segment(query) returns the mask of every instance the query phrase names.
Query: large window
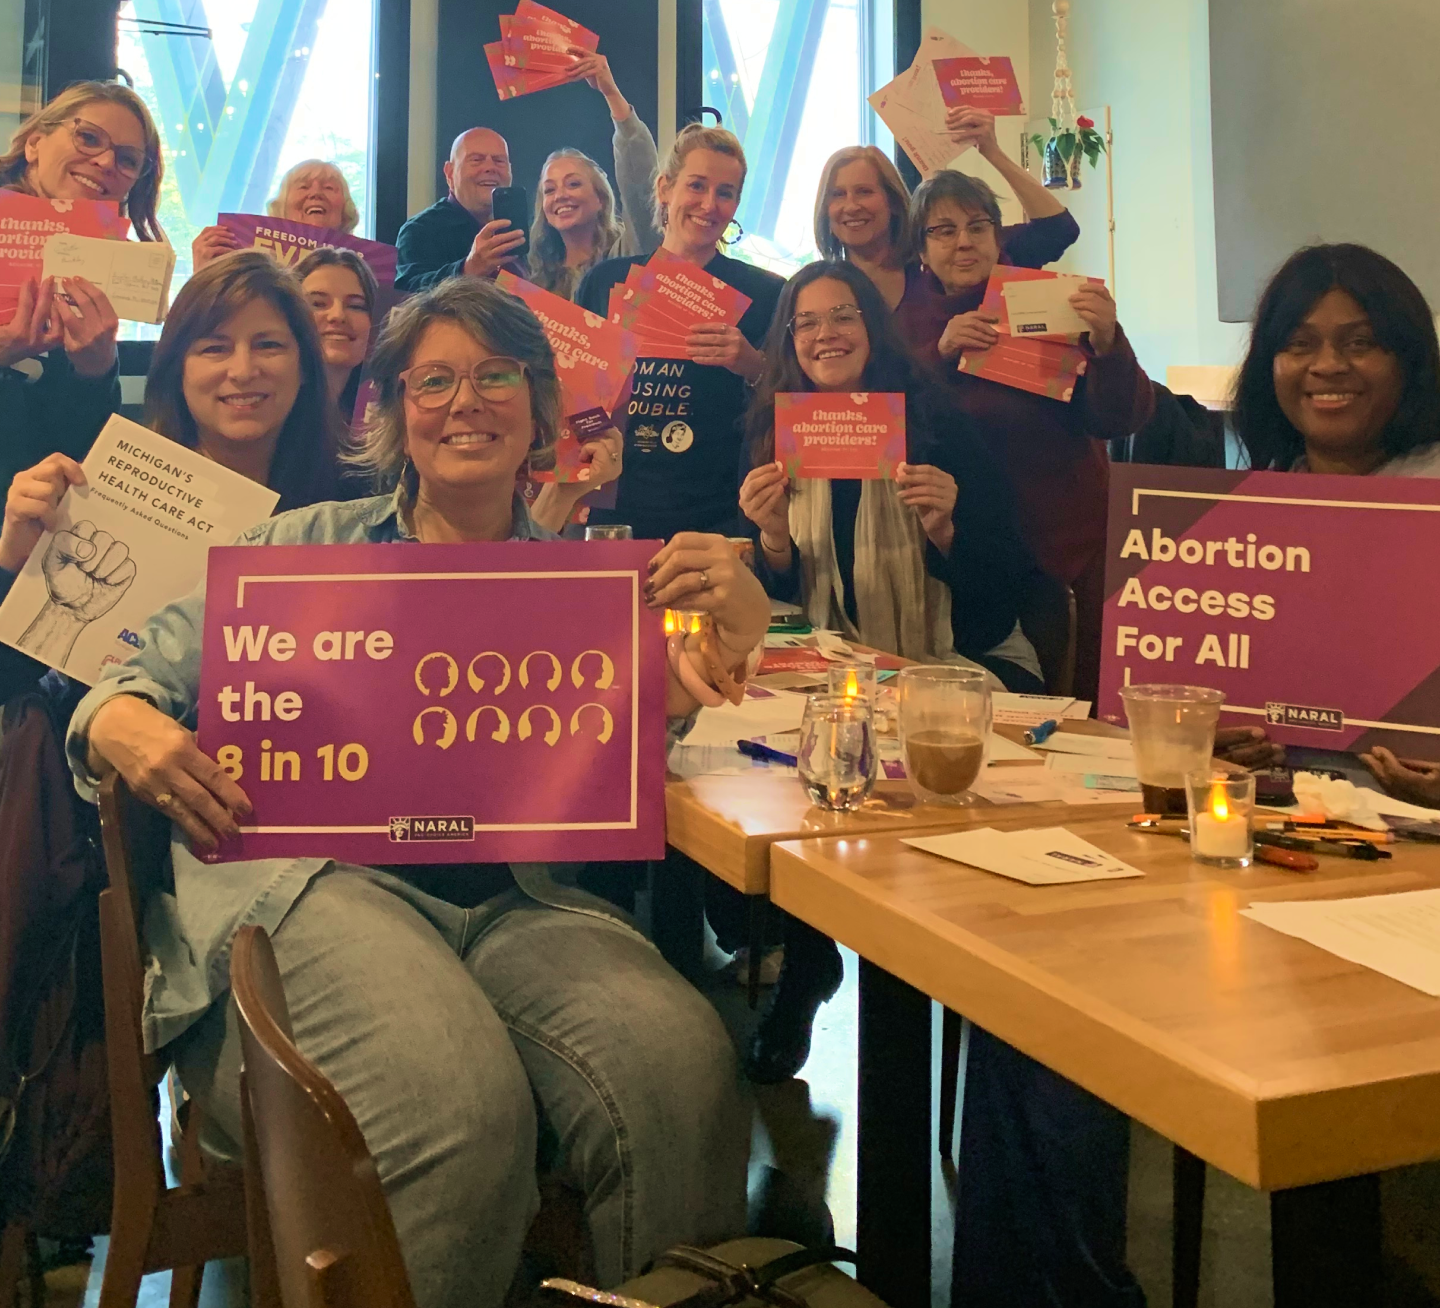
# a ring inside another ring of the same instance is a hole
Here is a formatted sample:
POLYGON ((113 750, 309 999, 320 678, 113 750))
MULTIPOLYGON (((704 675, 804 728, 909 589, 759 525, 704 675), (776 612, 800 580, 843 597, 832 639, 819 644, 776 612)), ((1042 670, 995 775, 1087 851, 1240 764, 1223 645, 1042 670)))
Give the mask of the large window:
POLYGON ((812 213, 823 163, 836 148, 870 142, 892 152, 894 142, 868 105, 867 96, 894 76, 894 0, 704 0, 704 86, 707 104, 721 111, 725 124, 741 138, 750 168, 738 217, 746 233, 735 253, 786 275, 815 257, 812 213))
MULTIPOLYGON (((335 162, 345 175, 361 215, 358 234, 373 233, 374 190, 370 158, 375 52, 375 0, 207 0, 122 0, 119 27, 119 62, 155 116, 166 150, 160 220, 178 255, 172 295, 191 273, 191 240, 221 212, 263 213, 280 177, 294 162, 313 157, 335 162)), ((154 337, 159 329, 125 323, 135 334, 154 337)))

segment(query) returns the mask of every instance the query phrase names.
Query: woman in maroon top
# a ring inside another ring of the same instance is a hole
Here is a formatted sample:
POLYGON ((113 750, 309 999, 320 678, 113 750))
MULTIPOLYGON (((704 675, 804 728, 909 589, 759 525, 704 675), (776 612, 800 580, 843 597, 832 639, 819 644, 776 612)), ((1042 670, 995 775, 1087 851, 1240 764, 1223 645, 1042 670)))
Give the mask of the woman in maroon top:
POLYGON ((911 222, 925 271, 896 311, 897 328, 912 350, 941 369, 955 387, 960 406, 975 422, 1010 475, 1017 494, 1022 535, 1044 571, 1075 588, 1078 612, 1076 692, 1093 697, 1097 683, 1108 479, 1106 440, 1130 435, 1150 418, 1154 403, 1152 389, 1118 323, 1114 301, 1103 285, 1084 285, 1070 301, 1090 329, 1083 346, 1090 358, 1068 404, 957 370, 962 352, 989 348, 999 340, 992 318, 979 311, 990 275, 1002 257, 1000 213, 994 192, 982 181, 945 169, 923 182, 912 199, 911 222))

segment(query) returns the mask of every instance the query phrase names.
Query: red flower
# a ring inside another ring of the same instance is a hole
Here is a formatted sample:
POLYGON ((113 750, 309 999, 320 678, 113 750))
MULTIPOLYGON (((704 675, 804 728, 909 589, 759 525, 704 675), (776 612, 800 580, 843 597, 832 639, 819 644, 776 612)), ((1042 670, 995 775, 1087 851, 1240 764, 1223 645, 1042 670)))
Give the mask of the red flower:
POLYGON ((1095 125, 1094 121, 1088 117, 1084 116, 1079 116, 1076 121, 1078 128, 1085 129, 1093 129, 1095 125))

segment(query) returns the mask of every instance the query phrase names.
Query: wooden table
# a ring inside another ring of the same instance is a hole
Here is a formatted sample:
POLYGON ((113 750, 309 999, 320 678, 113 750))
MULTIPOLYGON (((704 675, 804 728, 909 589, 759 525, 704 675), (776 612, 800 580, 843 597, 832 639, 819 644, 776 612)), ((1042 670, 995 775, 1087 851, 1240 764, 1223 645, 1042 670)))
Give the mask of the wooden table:
POLYGON ((1301 875, 1262 865, 1231 873, 1194 864, 1181 841, 1129 831, 1114 809, 991 814, 990 824, 1006 830, 1058 822, 1146 872, 1144 879, 1034 888, 914 850, 892 837, 787 841, 772 849, 772 900, 861 954, 860 1251, 872 1288, 896 1308, 929 1299, 905 1268, 928 1268, 929 1216, 902 1211, 912 1197, 930 1194, 929 998, 938 1000, 1212 1164, 1272 1195, 1276 1306, 1374 1303, 1379 1275, 1378 1171, 1440 1156, 1440 1000, 1238 916, 1252 900, 1351 896, 1440 887, 1440 848, 1400 842, 1383 864, 1322 857, 1320 871, 1301 875))

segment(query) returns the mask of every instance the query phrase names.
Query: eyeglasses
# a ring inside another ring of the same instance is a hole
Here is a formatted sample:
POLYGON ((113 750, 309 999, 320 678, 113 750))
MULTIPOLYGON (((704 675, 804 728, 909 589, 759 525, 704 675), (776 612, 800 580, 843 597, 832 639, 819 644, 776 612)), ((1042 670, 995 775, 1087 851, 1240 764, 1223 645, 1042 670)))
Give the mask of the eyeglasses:
POLYGON ((863 316, 859 308, 853 305, 840 305, 821 313, 798 313, 789 322, 789 330, 796 339, 805 339, 815 336, 819 331, 823 322, 827 323, 835 330, 847 335, 862 324, 863 316))
MULTIPOLYGON (((927 240, 932 240, 939 244, 955 244, 960 229, 953 222, 945 222, 923 228, 923 234, 927 240)), ((991 228, 995 226, 993 219, 973 219, 964 226, 964 230, 969 240, 973 243, 984 239, 991 228)))
POLYGON ((118 172, 134 181, 149 171, 149 162, 145 151, 131 146, 116 145, 111 137, 103 128, 77 117, 66 124, 74 146, 83 156, 97 157, 109 151, 113 152, 114 164, 118 172))
POLYGON ((459 372, 449 364, 441 362, 421 363, 401 373, 398 378, 417 407, 431 409, 448 406, 457 393, 461 377, 468 377, 477 396, 485 401, 498 404, 512 399, 519 393, 528 371, 523 363, 510 357, 493 357, 477 364, 467 372, 459 372))

